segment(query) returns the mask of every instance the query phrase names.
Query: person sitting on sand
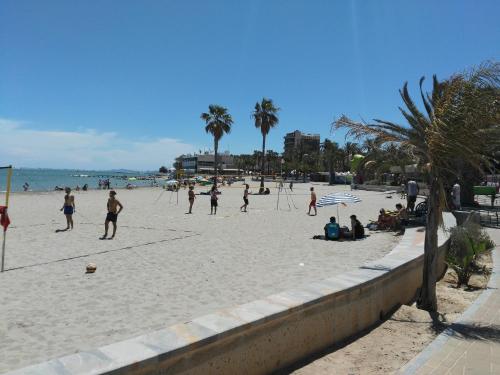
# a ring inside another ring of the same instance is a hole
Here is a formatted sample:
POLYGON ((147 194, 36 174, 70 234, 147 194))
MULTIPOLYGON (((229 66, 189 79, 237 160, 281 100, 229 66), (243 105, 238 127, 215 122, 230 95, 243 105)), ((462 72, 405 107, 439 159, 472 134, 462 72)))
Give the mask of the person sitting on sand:
POLYGON ((314 187, 312 187, 310 188, 311 196, 310 195, 311 200, 309 206, 308 216, 309 214, 310 216, 311 208, 314 208, 315 215, 317 215, 316 200, 316 194, 314 191, 314 187))
POLYGON ((351 215, 350 217, 351 221, 351 231, 347 230, 342 232, 343 237, 346 239, 350 239, 354 240, 363 238, 364 236, 364 229, 362 225, 355 215, 351 215))
POLYGON ((243 198, 244 204, 240 207, 240 211, 245 212, 247 212, 247 207, 249 203, 248 197, 249 193, 249 185, 247 184, 245 184, 245 188, 243 198), (241 210, 244 209, 243 211, 241 210))
POLYGON ((87 191, 88 189, 88 184, 84 184, 82 188, 83 191, 87 191))
POLYGON ((380 208, 379 214, 377 222, 377 228, 380 229, 388 229, 394 226, 394 216, 391 215, 386 212, 384 208, 380 208))
POLYGON ((265 188, 265 190, 263 194, 265 195, 269 195, 270 194, 270 190, 267 186, 267 188, 265 188))
POLYGON ((123 205, 115 198, 116 193, 113 189, 109 193, 109 198, 107 204, 107 209, 108 211, 105 222, 105 234, 99 239, 106 239, 108 234, 109 222, 112 222, 113 226, 113 231, 112 236, 108 239, 113 239, 116 233, 117 225, 117 220, 118 216, 123 209, 123 205))
POLYGON ((325 240, 335 240, 339 239, 340 235, 340 227, 338 223, 336 223, 336 218, 332 216, 331 218, 330 216, 330 222, 326 224, 324 228, 325 236, 325 240))
POLYGON ((73 221, 72 216, 75 211, 75 200, 73 195, 71 195, 71 189, 68 187, 66 187, 65 190, 64 202, 63 207, 59 210, 62 211, 66 217, 67 222, 67 226, 65 230, 73 229, 73 221))
POLYGON ((210 215, 215 214, 216 216, 218 203, 217 190, 215 185, 213 185, 210 192, 211 211, 210 215))

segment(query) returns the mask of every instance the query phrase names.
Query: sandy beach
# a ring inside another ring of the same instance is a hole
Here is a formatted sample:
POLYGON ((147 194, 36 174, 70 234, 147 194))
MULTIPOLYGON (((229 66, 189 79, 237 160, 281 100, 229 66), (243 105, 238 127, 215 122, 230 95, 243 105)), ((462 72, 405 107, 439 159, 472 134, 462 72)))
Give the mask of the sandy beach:
MULTIPOLYGON (((238 212, 242 203, 243 185, 239 182, 230 187, 222 187, 217 215, 210 216, 209 196, 197 195, 192 215, 187 215, 187 190, 180 190, 178 195, 159 188, 145 188, 133 190, 119 190, 117 197, 125 207, 119 218, 117 237, 111 241, 98 239, 103 233, 108 191, 76 192, 75 230, 55 233, 66 226, 64 215, 59 211, 63 202, 63 192, 37 193, 16 193, 11 196, 10 213, 12 224, 7 233, 6 273, 0 274, 0 373, 52 358, 125 339, 193 318, 218 309, 247 302, 312 281, 334 276, 381 257, 392 249, 399 238, 388 232, 367 232, 370 237, 354 242, 337 242, 313 240, 312 235, 321 234, 327 219, 338 211, 335 207, 318 208, 318 216, 308 216, 309 188, 314 185, 318 196, 337 191, 351 191, 347 186, 330 187, 323 184, 295 184, 291 198, 282 197, 277 211, 277 190, 274 183, 266 183, 272 188, 269 196, 250 196, 249 213, 238 212), (98 264, 96 274, 85 274, 85 266, 91 262, 98 264)), ((347 225, 349 214, 355 213, 363 224, 376 219, 379 207, 392 208, 401 201, 397 193, 389 200, 385 192, 353 191, 363 202, 339 208, 341 225, 347 225)), ((251 182, 251 190, 258 191, 258 182, 251 182)), ((195 192, 208 191, 207 187, 196 187, 195 192)))

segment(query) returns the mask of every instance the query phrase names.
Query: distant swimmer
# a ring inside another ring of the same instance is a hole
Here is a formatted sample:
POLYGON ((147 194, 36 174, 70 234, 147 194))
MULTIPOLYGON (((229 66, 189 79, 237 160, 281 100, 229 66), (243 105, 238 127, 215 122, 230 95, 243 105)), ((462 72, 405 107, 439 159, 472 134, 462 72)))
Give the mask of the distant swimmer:
POLYGON ((123 209, 123 205, 115 198, 116 193, 113 189, 109 193, 109 198, 107 204, 107 209, 108 211, 105 222, 105 234, 99 239, 106 239, 108 234, 109 221, 113 223, 113 231, 112 236, 108 239, 113 239, 116 233, 117 225, 116 223, 118 216, 123 209))
POLYGON ((314 187, 312 187, 310 188, 311 196, 311 202, 310 200, 308 215, 310 215, 311 209, 312 208, 314 208, 315 215, 317 215, 316 200, 316 194, 314 191, 314 187))
POLYGON ((245 184, 245 188, 243 198, 244 204, 240 207, 240 211, 244 212, 247 212, 247 207, 249 203, 248 197, 249 193, 249 185, 247 184, 245 184), (242 210, 243 208, 243 211, 242 210))
POLYGON ((195 198, 194 187, 191 185, 189 188, 188 194, 189 206, 189 210, 188 214, 192 214, 192 209, 194 202, 195 198))
POLYGON ((65 230, 73 229, 73 221, 72 216, 75 211, 76 211, 75 200, 73 195, 71 195, 71 189, 68 187, 66 187, 65 190, 64 202, 63 207, 59 210, 62 211, 66 217, 67 222, 67 226, 65 230))

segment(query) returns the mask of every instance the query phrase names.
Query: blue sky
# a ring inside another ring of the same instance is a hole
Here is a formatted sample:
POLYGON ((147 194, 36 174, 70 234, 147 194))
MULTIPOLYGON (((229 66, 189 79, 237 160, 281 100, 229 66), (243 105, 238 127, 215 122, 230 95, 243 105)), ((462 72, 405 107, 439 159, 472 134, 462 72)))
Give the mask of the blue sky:
POLYGON ((261 138, 250 117, 255 102, 264 96, 272 98, 281 109, 279 126, 270 132, 268 147, 281 152, 284 133, 298 129, 344 142, 343 134, 331 134, 329 126, 333 118, 345 114, 356 119, 380 118, 400 121, 398 90, 406 80, 415 94, 419 76, 436 74, 442 78, 488 59, 500 59, 500 2, 495 0, 469 1, 458 0, 424 1, 377 0, 321 1, 292 0, 258 1, 203 0, 177 1, 50 1, 1 0, 0 10, 0 164, 35 167, 122 168, 156 169, 160 164, 170 164, 175 154, 212 147, 212 139, 204 132, 200 114, 212 103, 227 106, 235 121, 232 133, 223 138, 221 148, 235 153, 250 152, 261 147, 261 138))

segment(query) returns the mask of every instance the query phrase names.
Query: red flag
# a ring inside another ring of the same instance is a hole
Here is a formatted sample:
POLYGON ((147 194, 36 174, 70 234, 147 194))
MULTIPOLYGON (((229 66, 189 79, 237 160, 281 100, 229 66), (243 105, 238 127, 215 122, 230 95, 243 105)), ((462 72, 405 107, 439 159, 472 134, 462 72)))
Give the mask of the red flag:
POLYGON ((3 206, 0 206, 0 224, 4 229, 4 233, 6 230, 10 223, 10 220, 7 211, 7 207, 3 206))

